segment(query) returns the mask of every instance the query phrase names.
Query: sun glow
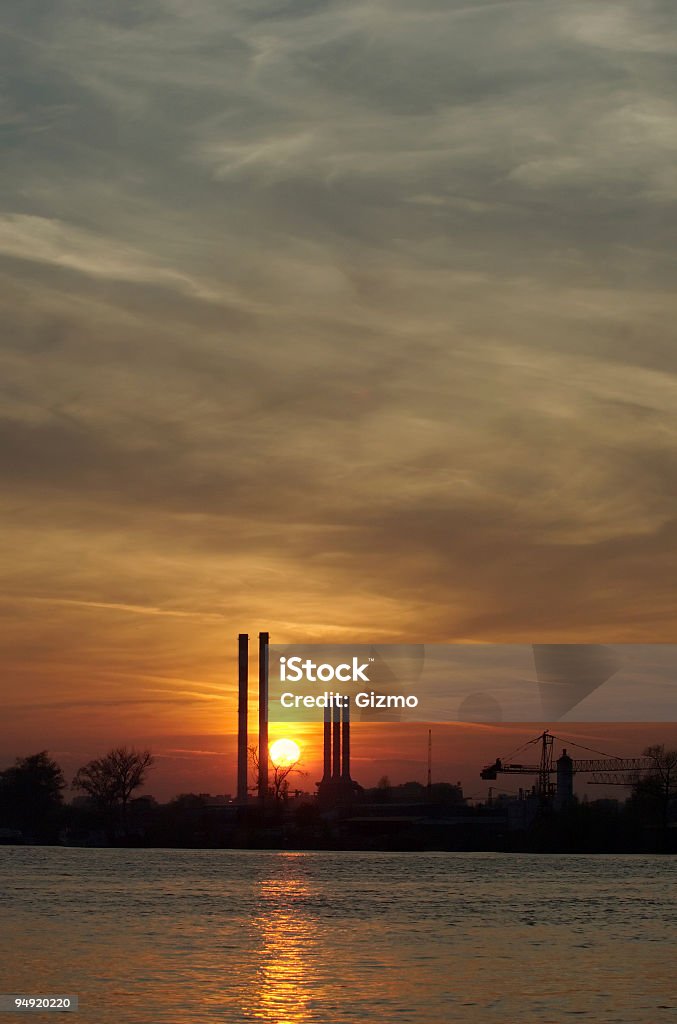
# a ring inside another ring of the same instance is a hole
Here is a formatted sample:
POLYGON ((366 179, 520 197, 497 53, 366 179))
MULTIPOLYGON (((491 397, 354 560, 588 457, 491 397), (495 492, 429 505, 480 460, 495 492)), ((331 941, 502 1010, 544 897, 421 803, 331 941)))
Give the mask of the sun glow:
POLYGON ((270 747, 270 759, 275 767, 284 768, 294 764, 299 760, 301 751, 297 743, 290 739, 282 738, 275 741, 270 747))

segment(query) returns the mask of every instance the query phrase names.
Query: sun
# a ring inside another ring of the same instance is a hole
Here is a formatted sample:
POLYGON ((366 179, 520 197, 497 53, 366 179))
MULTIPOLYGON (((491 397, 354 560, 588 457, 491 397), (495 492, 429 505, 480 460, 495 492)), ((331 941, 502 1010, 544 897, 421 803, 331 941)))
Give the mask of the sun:
POLYGON ((290 739, 282 738, 275 741, 269 748, 270 758, 274 766, 280 768, 284 768, 294 764, 298 761, 301 753, 300 748, 297 743, 290 739))

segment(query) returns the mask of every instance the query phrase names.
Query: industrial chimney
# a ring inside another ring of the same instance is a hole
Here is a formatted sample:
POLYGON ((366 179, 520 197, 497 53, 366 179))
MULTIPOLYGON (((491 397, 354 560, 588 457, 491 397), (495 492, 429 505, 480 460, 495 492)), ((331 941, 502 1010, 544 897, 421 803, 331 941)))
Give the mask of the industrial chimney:
POLYGON ((269 753, 268 730, 268 654, 269 632, 259 632, 259 725, 258 748, 259 771, 258 786, 258 796, 261 803, 265 802, 268 791, 268 769, 269 753))
POLYGON ((248 634, 240 633, 238 640, 238 748, 237 771, 237 800, 239 804, 246 804, 248 796, 247 776, 248 772, 247 758, 248 720, 248 634))
POLYGON ((322 783, 327 784, 331 778, 331 748, 332 726, 332 713, 331 708, 327 706, 324 710, 323 743, 323 774, 322 783))
POLYGON ((341 778, 343 782, 350 782, 350 712, 349 703, 346 701, 342 709, 342 765, 341 778))

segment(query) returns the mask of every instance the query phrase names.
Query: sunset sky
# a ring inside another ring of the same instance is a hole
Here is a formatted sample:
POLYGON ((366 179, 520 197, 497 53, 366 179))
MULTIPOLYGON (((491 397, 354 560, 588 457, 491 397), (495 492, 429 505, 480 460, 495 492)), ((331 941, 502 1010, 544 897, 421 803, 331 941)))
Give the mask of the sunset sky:
MULTIPOLYGON (((0 767, 46 746, 70 772, 116 743, 149 744, 159 758, 151 790, 164 797, 182 790, 233 792, 237 632, 269 630, 274 642, 677 642, 677 355, 676 350, 677 36, 668 0, 471 0, 232 0, 4 1, 2 9, 0 264, 0 455, 3 483, 0 767)), ((358 779, 424 777, 426 727, 381 727, 354 741, 358 779)), ((484 758, 510 750, 516 726, 488 736, 485 726, 441 727, 440 774, 471 781, 484 758)), ((605 745, 634 756, 646 741, 674 738, 676 729, 615 726, 605 745)), ((583 743, 604 744, 600 725, 578 729, 583 743)), ((315 745, 306 750, 310 786, 318 776, 315 745)))

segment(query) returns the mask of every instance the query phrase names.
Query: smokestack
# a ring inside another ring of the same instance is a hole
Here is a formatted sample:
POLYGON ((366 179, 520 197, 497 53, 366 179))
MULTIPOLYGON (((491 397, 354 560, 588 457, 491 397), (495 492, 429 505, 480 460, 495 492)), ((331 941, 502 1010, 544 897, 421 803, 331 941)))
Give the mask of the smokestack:
POLYGON ((328 782, 331 778, 331 708, 327 706, 324 710, 324 763, 323 782, 328 782))
POLYGON ((237 771, 237 802, 243 804, 247 802, 247 774, 248 702, 248 634, 239 633, 238 642, 238 748, 237 771))
POLYGON ((268 726, 268 654, 269 632, 259 632, 259 726, 258 749, 259 770, 258 789, 258 795, 260 802, 265 802, 268 791, 268 763, 269 759, 268 726))
POLYGON ((350 710, 347 698, 344 698, 345 702, 342 711, 342 779, 346 781, 350 781, 350 710))
POLYGON ((337 781, 340 777, 341 740, 341 720, 340 722, 341 709, 334 705, 333 712, 333 763, 332 778, 337 781))

